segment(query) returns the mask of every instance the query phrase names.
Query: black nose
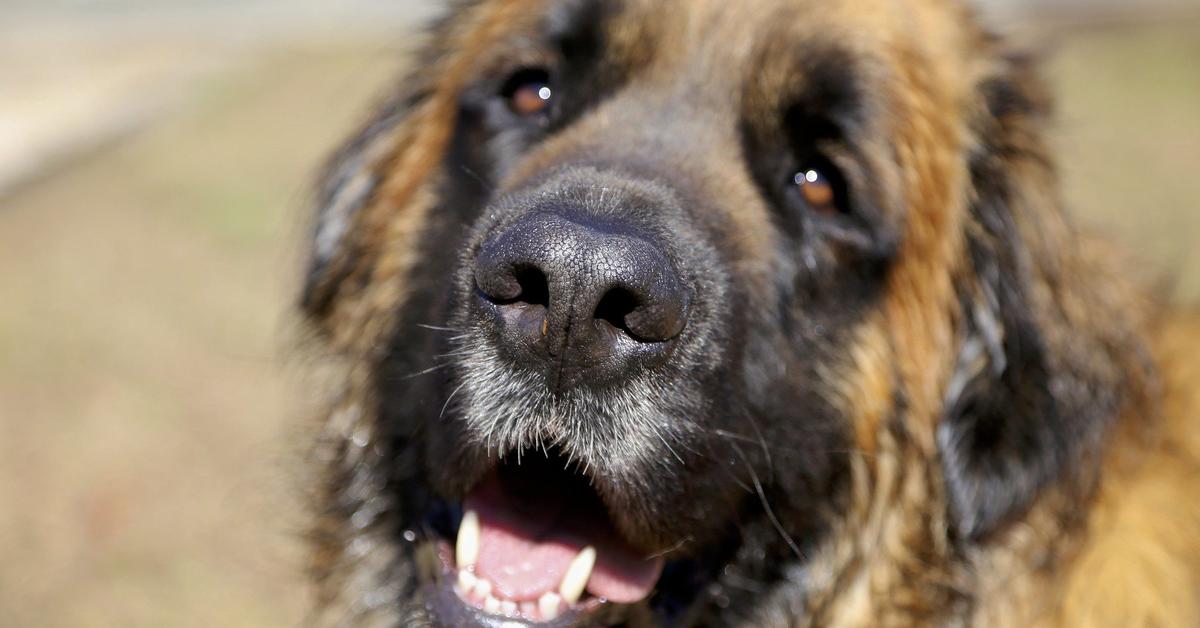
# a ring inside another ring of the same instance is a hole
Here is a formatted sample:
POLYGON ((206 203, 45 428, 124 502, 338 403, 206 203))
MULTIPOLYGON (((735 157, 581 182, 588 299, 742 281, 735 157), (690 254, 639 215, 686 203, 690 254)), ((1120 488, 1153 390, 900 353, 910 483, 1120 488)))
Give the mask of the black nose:
POLYGON ((590 370, 620 372, 634 363, 662 353, 686 326, 689 293, 667 256, 647 237, 629 225, 549 212, 534 212, 485 241, 476 260, 475 281, 484 299, 495 309, 501 347, 521 360, 549 360, 562 375, 582 374, 590 370))

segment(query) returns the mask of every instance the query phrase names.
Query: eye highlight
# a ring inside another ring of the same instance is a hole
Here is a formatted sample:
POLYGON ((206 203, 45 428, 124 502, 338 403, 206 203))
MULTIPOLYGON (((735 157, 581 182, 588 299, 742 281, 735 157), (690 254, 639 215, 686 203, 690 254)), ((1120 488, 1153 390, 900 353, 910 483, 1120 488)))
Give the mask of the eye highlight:
POLYGON ((502 94, 512 112, 522 117, 529 117, 547 113, 553 103, 553 90, 550 84, 548 71, 538 68, 520 70, 506 81, 502 94))
POLYGON ((839 193, 837 188, 836 173, 825 167, 808 167, 796 172, 793 178, 793 183, 801 198, 808 207, 822 214, 835 214, 841 211, 839 193))

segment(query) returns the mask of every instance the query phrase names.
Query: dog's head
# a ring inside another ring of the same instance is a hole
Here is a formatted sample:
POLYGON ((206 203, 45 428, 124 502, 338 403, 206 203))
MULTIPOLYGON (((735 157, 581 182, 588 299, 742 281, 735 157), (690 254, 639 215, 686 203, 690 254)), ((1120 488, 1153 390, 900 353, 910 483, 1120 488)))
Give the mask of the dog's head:
POLYGON ((458 625, 524 621, 731 623, 740 618, 798 618, 838 612, 835 600, 879 561, 894 565, 897 542, 938 576, 900 571, 932 607, 949 608, 971 588, 952 564, 1024 514, 1051 487, 1087 485, 1081 467, 1121 403, 1121 331, 1092 331, 1096 296, 1075 282, 1076 254, 1055 202, 1052 172, 1039 138, 1046 103, 1024 60, 1008 55, 954 3, 931 0, 896 2, 499 0, 462 3, 432 30, 432 40, 378 117, 336 157, 323 189, 304 309, 327 344, 348 365, 329 422, 319 567, 329 608, 458 625))

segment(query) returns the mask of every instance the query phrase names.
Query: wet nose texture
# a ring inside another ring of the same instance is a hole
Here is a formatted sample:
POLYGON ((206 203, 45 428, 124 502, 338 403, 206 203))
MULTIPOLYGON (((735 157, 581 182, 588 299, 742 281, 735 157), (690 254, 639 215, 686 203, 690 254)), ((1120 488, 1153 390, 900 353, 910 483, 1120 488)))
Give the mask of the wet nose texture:
POLYGON ((690 294, 666 254, 631 226, 618 222, 601 222, 553 212, 534 212, 485 241, 476 259, 475 280, 485 308, 494 308, 499 341, 506 354, 530 367, 550 366, 555 375, 555 386, 567 386, 589 371, 612 376, 627 372, 630 368, 664 356, 686 325, 690 294))

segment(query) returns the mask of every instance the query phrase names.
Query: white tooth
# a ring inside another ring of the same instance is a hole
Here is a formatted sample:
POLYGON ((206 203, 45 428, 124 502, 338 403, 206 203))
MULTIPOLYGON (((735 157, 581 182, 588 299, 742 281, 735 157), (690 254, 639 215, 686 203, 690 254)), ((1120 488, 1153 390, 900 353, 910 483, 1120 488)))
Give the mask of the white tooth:
POLYGON ((568 569, 560 585, 559 593, 568 606, 577 603, 585 588, 595 563, 596 550, 590 546, 583 549, 574 559, 568 569))
POLYGON ((500 611, 501 605, 500 601, 496 598, 489 595, 485 598, 484 606, 484 610, 489 613, 494 614, 498 613, 500 611))
POLYGON ((530 601, 520 602, 519 608, 521 613, 526 619, 537 620, 538 618, 536 614, 538 607, 536 603, 530 601))
POLYGON ((480 545, 480 525, 477 513, 473 511, 467 511, 463 516, 456 542, 456 556, 457 566, 461 569, 474 565, 478 557, 480 545))
POLYGON ((492 590, 492 586, 490 582, 483 578, 478 578, 473 588, 473 592, 477 598, 482 600, 490 596, 492 590))
POLYGON ((554 619, 558 616, 562 599, 559 595, 553 592, 548 592, 539 598, 538 603, 538 608, 541 621, 550 621, 554 619))
POLYGON ((463 594, 470 593, 473 589, 478 580, 476 576, 466 569, 461 569, 458 575, 458 582, 460 590, 463 594))
POLYGON ((500 602, 501 612, 507 616, 516 616, 518 608, 516 602, 509 600, 504 600, 500 602))

